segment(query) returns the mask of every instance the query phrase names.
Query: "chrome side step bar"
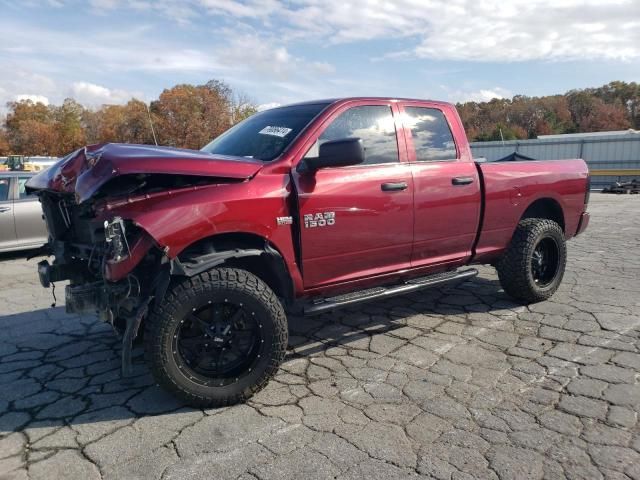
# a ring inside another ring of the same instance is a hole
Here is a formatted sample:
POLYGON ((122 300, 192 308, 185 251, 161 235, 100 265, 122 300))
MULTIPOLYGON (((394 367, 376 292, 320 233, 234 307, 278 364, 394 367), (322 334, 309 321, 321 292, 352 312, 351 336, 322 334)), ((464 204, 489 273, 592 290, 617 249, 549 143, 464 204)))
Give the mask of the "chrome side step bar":
POLYGON ((304 315, 308 316, 320 314, 341 307, 361 303, 372 300, 391 297, 433 287, 462 282, 478 275, 478 271, 474 268, 465 270, 441 273, 409 280, 401 284, 384 287, 376 287, 336 296, 316 299, 304 307, 304 315))

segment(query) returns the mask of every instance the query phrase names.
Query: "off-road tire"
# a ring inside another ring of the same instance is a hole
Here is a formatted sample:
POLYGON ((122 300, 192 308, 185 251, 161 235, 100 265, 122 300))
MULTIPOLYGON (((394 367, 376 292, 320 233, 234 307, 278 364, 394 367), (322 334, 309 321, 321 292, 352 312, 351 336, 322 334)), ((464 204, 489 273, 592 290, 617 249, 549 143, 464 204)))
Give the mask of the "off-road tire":
POLYGON ((216 268, 190 278, 181 278, 171 284, 162 301, 154 307, 145 324, 145 358, 157 383, 165 389, 190 405, 198 407, 215 407, 229 405, 245 401, 264 387, 277 371, 285 356, 288 339, 287 319, 283 307, 274 292, 260 279, 247 271, 231 268, 216 268), (223 386, 205 386, 191 381, 189 377, 179 366, 172 351, 172 341, 177 325, 194 305, 211 295, 222 293, 241 299, 260 318, 264 347, 253 369, 238 382, 223 386))
POLYGON ((506 251, 496 265, 501 286, 508 295, 526 304, 534 303, 546 300, 552 296, 558 288, 562 280, 566 265, 567 254, 565 237, 561 227, 554 221, 538 218, 531 218, 520 221, 506 251), (532 271, 532 257, 537 246, 544 238, 550 238, 554 240, 558 248, 558 266, 552 281, 543 287, 535 283, 532 271))

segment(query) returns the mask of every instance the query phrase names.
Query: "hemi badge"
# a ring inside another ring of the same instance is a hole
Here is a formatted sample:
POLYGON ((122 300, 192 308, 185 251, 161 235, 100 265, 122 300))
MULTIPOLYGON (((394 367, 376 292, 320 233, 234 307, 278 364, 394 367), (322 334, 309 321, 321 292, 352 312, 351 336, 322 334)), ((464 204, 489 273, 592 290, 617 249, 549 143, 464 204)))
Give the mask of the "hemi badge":
POLYGON ((276 218, 278 227, 279 226, 284 225, 291 225, 293 222, 293 218, 290 216, 285 216, 283 217, 278 217, 276 218))

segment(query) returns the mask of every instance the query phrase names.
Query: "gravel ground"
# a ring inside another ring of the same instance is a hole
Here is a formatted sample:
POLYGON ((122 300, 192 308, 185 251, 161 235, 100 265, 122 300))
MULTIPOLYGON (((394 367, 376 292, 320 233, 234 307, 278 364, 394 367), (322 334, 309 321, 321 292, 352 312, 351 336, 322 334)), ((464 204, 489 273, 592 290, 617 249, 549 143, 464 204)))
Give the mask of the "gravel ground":
POLYGON ((292 318, 289 356, 275 380, 247 404, 223 409, 199 410, 184 407, 154 385, 137 353, 137 376, 125 382, 119 378, 119 348, 110 328, 92 318, 69 317, 60 306, 50 309, 51 295, 37 284, 34 261, 3 255, 0 261, 0 479, 187 478, 229 479, 348 478, 526 479, 531 478, 640 479, 640 314, 640 197, 593 195, 591 204, 592 224, 585 234, 569 243, 569 265, 563 284, 553 300, 526 307, 511 302, 500 289, 494 270, 483 266, 480 277, 454 289, 437 289, 309 319, 292 318))

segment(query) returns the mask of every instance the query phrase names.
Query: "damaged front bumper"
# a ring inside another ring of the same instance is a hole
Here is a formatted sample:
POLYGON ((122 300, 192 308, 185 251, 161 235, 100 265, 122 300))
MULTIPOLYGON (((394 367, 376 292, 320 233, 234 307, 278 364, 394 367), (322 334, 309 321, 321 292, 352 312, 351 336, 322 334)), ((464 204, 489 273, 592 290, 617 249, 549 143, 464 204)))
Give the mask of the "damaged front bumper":
POLYGON ((48 250, 56 259, 51 263, 45 259, 38 264, 38 274, 41 283, 45 288, 62 281, 70 282, 65 286, 65 302, 67 314, 96 314, 101 320, 109 323, 123 335, 122 346, 122 374, 127 377, 131 371, 131 350, 133 341, 153 299, 164 295, 168 282, 170 265, 164 254, 147 232, 130 221, 117 217, 110 218, 96 217, 90 209, 84 208, 56 195, 44 193, 41 198, 50 235, 48 250))
POLYGON ((73 247, 64 243, 56 245, 53 249, 58 254, 53 265, 46 260, 38 263, 39 280, 43 287, 49 288, 52 283, 69 280, 70 284, 65 287, 66 313, 96 313, 110 323, 117 314, 117 305, 122 304, 123 298, 140 296, 141 292, 140 279, 133 273, 136 268, 154 246, 154 240, 145 232, 140 229, 129 245, 122 220, 118 218, 114 221, 123 226, 116 229, 111 228, 112 222, 105 221, 105 233, 104 246, 95 243, 91 248, 87 258, 83 259, 80 252, 87 251, 89 247, 73 247))

